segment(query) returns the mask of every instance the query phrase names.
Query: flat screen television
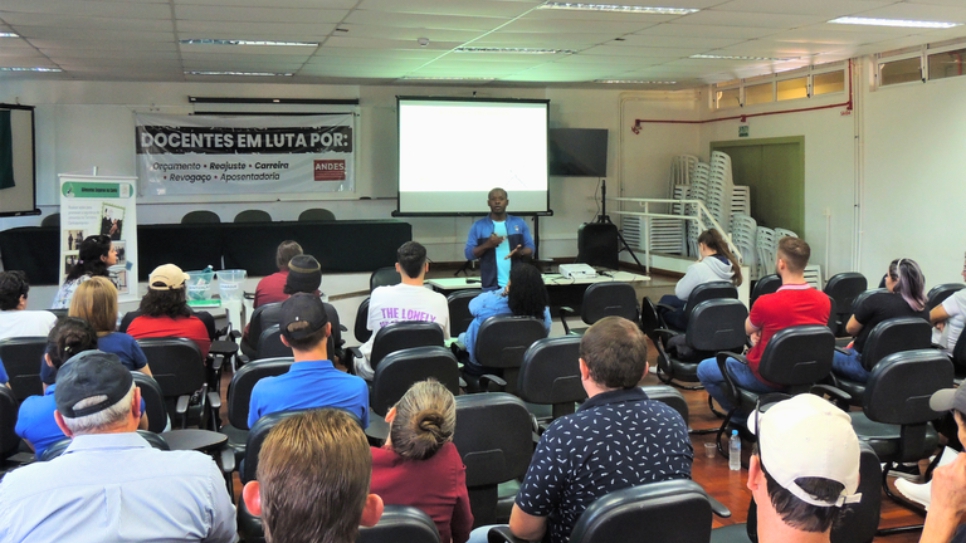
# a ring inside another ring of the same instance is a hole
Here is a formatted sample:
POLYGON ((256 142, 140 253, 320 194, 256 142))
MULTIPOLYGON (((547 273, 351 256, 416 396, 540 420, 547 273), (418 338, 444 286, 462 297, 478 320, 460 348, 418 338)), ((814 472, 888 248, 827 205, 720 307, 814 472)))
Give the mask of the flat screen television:
POLYGON ((568 129, 550 129, 548 134, 549 142, 548 147, 549 175, 560 176, 595 177, 607 177, 607 149, 608 129, 568 129))

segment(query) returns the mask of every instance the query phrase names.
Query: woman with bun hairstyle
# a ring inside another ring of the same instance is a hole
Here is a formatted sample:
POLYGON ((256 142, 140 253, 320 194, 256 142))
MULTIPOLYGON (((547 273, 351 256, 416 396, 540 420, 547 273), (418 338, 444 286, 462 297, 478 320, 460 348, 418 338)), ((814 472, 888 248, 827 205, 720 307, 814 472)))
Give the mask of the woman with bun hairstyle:
POLYGON ((63 284, 58 291, 50 309, 68 309, 74 293, 78 285, 95 276, 109 277, 108 268, 117 264, 117 251, 108 235, 94 235, 86 238, 80 243, 78 261, 70 270, 63 284))
POLYGON ((419 508, 433 519, 439 532, 442 543, 463 543, 468 539, 473 520, 465 479, 465 467, 452 439, 455 428, 455 400, 451 392, 434 379, 415 383, 385 417, 390 426, 390 434, 383 448, 372 448, 373 468, 370 492, 382 497, 385 505, 407 505, 419 508))
POLYGON ((676 329, 687 329, 687 324, 684 309, 691 293, 698 285, 718 281, 730 281, 736 286, 742 285, 743 279, 739 262, 729 249, 727 243, 719 231, 715 229, 710 229, 701 233, 698 238, 700 258, 697 262, 689 266, 684 277, 677 282, 675 289, 675 294, 663 296, 659 303, 674 308, 673 310, 658 307, 666 324, 676 329))

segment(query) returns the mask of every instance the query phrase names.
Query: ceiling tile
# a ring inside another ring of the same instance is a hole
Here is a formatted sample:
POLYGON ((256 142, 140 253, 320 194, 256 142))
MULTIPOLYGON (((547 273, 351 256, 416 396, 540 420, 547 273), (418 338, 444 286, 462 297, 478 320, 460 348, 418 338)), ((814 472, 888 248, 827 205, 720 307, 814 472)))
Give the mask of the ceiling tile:
POLYGON ((38 26, 50 28, 58 27, 80 29, 106 29, 110 30, 122 28, 126 30, 161 31, 171 32, 174 26, 169 19, 144 19, 104 17, 94 17, 55 15, 32 13, 22 13, 0 12, 4 21, 8 24, 16 28, 22 33, 25 27, 38 26))
POLYGON ((48 39, 39 39, 31 40, 32 44, 42 51, 62 49, 77 49, 130 50, 177 51, 177 45, 173 42, 155 42, 139 40, 116 40, 109 37, 92 37, 86 40, 48 39))
POLYGON ((214 57, 223 56, 246 56, 257 57, 261 56, 272 57, 282 60, 289 58, 307 58, 316 52, 317 47, 256 46, 201 45, 189 45, 181 44, 180 49, 185 58, 192 56, 204 56, 209 55, 214 57))
POLYGON ((247 39, 251 37, 268 39, 292 41, 320 41, 330 34, 337 26, 333 23, 324 23, 312 24, 260 22, 254 23, 186 20, 177 21, 179 39, 200 38, 221 39, 247 39))
POLYGON ((626 22, 600 21, 589 23, 580 19, 568 20, 540 19, 520 19, 509 24, 504 29, 513 32, 526 32, 567 34, 576 33, 611 34, 615 37, 641 30, 654 24, 630 21, 626 22))
POLYGON ((513 18, 523 14, 541 4, 543 0, 507 1, 475 0, 463 0, 459 2, 432 0, 407 0, 403 2, 398 0, 362 0, 357 9, 361 10, 436 15, 450 15, 513 18))
POLYGON ((690 48, 707 49, 732 45, 745 41, 744 39, 728 38, 695 37, 675 36, 665 36, 649 34, 630 34, 623 37, 624 41, 620 44, 623 45, 644 47, 681 48, 690 48))
POLYGON ((610 56, 623 56, 645 58, 682 58, 707 50, 702 48, 655 48, 627 46, 623 44, 617 45, 612 45, 608 44, 594 47, 581 52, 582 55, 610 56))
POLYGON ((713 8, 717 11, 738 11, 752 13, 761 13, 795 15, 815 15, 828 18, 832 18, 861 12, 897 3, 901 0, 816 0, 800 1, 778 0, 732 0, 713 8))
POLYGON ((948 21, 966 24, 966 8, 962 2, 958 7, 948 6, 937 6, 921 4, 900 3, 889 6, 871 10, 862 13, 863 17, 905 19, 935 21, 948 21))
POLYGON ((777 29, 741 26, 723 26, 687 24, 683 18, 678 21, 654 26, 636 33, 638 35, 646 35, 669 36, 690 38, 736 39, 736 40, 757 38, 775 34, 781 31, 777 29))
POLYGON ((102 17, 170 20, 171 10, 169 3, 114 2, 99 0, 4 0, 2 7, 2 12, 41 13, 55 15, 61 15, 67 13, 81 13, 86 17, 102 17))
POLYGON ((697 24, 721 26, 736 26, 787 29, 820 22, 825 22, 826 18, 813 15, 800 15, 708 10, 707 10, 680 17, 674 22, 682 24, 697 24))
MULTIPOLYGON (((325 0, 324 5, 320 5, 320 0, 272 0, 270 3, 265 0, 173 0, 173 3, 178 6, 198 5, 203 6, 238 7, 263 7, 270 6, 274 8, 278 8, 317 9, 322 8, 327 9, 346 10, 351 9, 356 6, 359 0, 325 0)), ((168 3, 168 0, 163 0, 164 3, 168 3)))
POLYGON ((460 46, 463 42, 436 42, 432 41, 424 48, 419 47, 413 40, 396 40, 372 38, 359 38, 335 36, 326 41, 324 45, 327 48, 336 48, 340 47, 351 48, 382 49, 403 49, 409 47, 415 49, 444 51, 448 51, 456 47, 460 46))
POLYGON ((338 27, 349 31, 337 36, 356 38, 377 38, 395 40, 402 40, 415 42, 418 38, 426 37, 433 41, 457 42, 462 43, 474 39, 480 35, 479 31, 467 30, 433 29, 409 27, 344 24, 338 27))
POLYGON ((338 23, 344 19, 348 12, 344 10, 312 9, 297 9, 293 8, 281 9, 266 7, 241 7, 229 9, 216 6, 206 6, 180 5, 175 7, 175 15, 178 20, 198 20, 248 22, 260 22, 323 23, 338 23))
POLYGON ((568 49, 582 49, 588 46, 612 41, 615 37, 610 34, 576 34, 558 35, 546 33, 523 33, 498 31, 486 35, 472 42, 472 46, 493 46, 568 49))
POLYGON ((471 17, 440 15, 427 15, 358 10, 353 10, 345 19, 345 23, 374 25, 381 26, 394 26, 416 28, 434 28, 460 30, 469 30, 490 31, 511 20, 506 18, 480 17, 471 17))

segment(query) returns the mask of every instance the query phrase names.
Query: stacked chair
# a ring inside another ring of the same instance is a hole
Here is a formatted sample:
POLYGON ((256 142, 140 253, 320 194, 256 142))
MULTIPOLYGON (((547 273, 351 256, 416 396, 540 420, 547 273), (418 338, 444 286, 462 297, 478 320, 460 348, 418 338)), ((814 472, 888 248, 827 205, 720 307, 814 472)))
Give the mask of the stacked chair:
POLYGON ((742 256, 742 263, 749 267, 750 275, 749 280, 758 279, 762 273, 762 269, 766 269, 767 263, 763 263, 759 267, 759 261, 757 257, 756 244, 755 238, 757 230, 757 222, 749 215, 742 213, 733 213, 731 216, 731 238, 732 242, 738 249, 742 256))

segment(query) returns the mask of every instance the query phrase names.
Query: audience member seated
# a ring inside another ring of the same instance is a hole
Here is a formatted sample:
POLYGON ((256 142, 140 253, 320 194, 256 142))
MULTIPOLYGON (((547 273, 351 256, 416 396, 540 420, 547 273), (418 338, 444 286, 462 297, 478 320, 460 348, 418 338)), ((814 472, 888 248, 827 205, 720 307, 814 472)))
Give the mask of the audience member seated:
POLYGON ((397 261, 395 268, 400 274, 402 283, 396 285, 379 287, 372 291, 366 328, 374 332, 369 340, 360 347, 363 357, 354 359, 356 374, 367 380, 372 380, 374 372, 368 361, 378 330, 391 323, 403 321, 416 321, 433 322, 441 326, 445 340, 449 338, 449 313, 447 300, 444 296, 424 287, 424 278, 429 269, 426 248, 413 240, 403 244, 397 251, 397 261))
POLYGON ((174 264, 167 264, 157 267, 149 276, 148 291, 141 301, 138 315, 132 319, 126 327, 122 326, 122 330, 136 339, 167 337, 192 339, 199 347, 203 356, 207 357, 212 341, 211 333, 206 325, 188 306, 186 300, 186 282, 189 276, 174 264))
POLYGON ((552 324, 549 306, 549 296, 539 270, 531 264, 519 263, 511 271, 509 281, 504 289, 485 291, 470 301, 469 309, 474 318, 465 332, 459 336, 460 342, 465 348, 468 355, 464 368, 469 374, 480 375, 490 372, 480 365, 475 356, 476 339, 480 327, 485 320, 494 316, 509 314, 533 317, 543 320, 548 333, 552 324))
POLYGON ((69 315, 87 320, 95 328, 98 338, 97 347, 100 351, 116 354, 127 369, 151 375, 146 356, 140 346, 131 335, 116 331, 118 308, 118 293, 116 287, 107 278, 95 277, 78 287, 70 306, 69 315))
MULTIPOLYGON (((49 380, 44 383, 44 396, 30 396, 21 403, 15 431, 35 451, 37 459, 42 456, 47 447, 65 437, 63 432, 57 425, 52 413, 56 410, 54 395, 56 388, 56 378, 58 369, 72 357, 86 351, 98 349, 98 337, 91 324, 80 318, 68 317, 58 321, 50 333, 44 356, 43 367, 46 371, 49 380)), ((141 409, 144 414, 141 418, 139 428, 147 430, 149 422, 142 399, 141 409)))
POLYGON ((71 269, 55 296, 51 309, 68 309, 77 286, 94 276, 109 277, 108 268, 117 264, 117 251, 108 235, 94 235, 86 238, 81 242, 78 255, 79 260, 71 269))
POLYGON ((666 324, 675 329, 682 330, 687 328, 685 309, 690 293, 698 286, 713 281, 731 281, 737 286, 741 285, 743 280, 739 263, 729 249, 727 243, 716 229, 710 229, 701 233, 698 238, 700 258, 697 262, 689 266, 684 277, 680 279, 676 285, 674 295, 666 295, 661 298, 659 303, 674 308, 670 310, 659 306, 658 310, 666 324))
POLYGON ((886 288, 889 292, 876 293, 867 297, 855 311, 846 326, 846 331, 856 339, 846 350, 848 354, 834 351, 833 370, 850 380, 864 383, 868 381, 870 372, 863 367, 861 356, 867 338, 876 325, 888 319, 904 317, 918 317, 928 320, 929 314, 925 309, 926 298, 924 290, 924 277, 918 264, 914 260, 901 258, 891 262, 885 277, 886 288))
POLYGON ((261 417, 274 412, 327 407, 343 408, 359 418, 364 429, 368 424, 369 395, 366 383, 360 378, 338 370, 328 358, 327 339, 332 332, 323 303, 313 294, 297 293, 282 303, 280 314, 281 342, 293 350, 294 361, 287 373, 279 376, 263 378, 254 387, 251 394, 248 424, 250 428, 261 417))
MULTIPOLYGON (((321 265, 312 255, 299 254, 291 258, 283 287, 278 302, 284 301, 294 294, 299 293, 308 293, 317 296, 321 296, 319 289, 321 282, 321 265)), ((257 345, 261 332, 278 323, 266 318, 264 311, 260 316, 261 322, 252 331, 251 326, 246 327, 245 332, 242 339, 246 346, 255 352, 257 345)))
POLYGON ((49 462, 38 462, 8 473, 0 484, 0 541, 36 541, 81 542, 104 541, 182 541, 233 542, 236 536, 234 508, 220 470, 209 456, 193 451, 161 451, 154 449, 135 432, 142 414, 139 389, 135 385, 131 374, 114 355, 88 350, 74 357, 61 367, 54 396, 56 405, 54 416, 58 426, 73 440, 63 455, 49 462))
MULTIPOLYGON (((771 337, 780 330, 793 326, 810 324, 827 325, 832 305, 827 295, 813 288, 805 281, 804 271, 810 257, 810 246, 800 238, 785 237, 780 240, 777 253, 776 271, 783 281, 777 292, 759 297, 745 323, 745 328, 753 346, 746 356, 748 366, 733 358, 727 358, 726 368, 738 386, 755 392, 764 393, 781 390, 778 385, 764 381, 758 373, 758 366, 764 351, 771 337)), ((723 388, 725 380, 714 357, 700 362, 696 375, 711 397, 728 412, 733 406, 726 400, 723 388)))
POLYGON ((57 319, 53 313, 43 310, 26 310, 30 286, 23 271, 16 270, 0 272, 0 339, 35 336, 47 336, 57 319))
POLYGON ((373 470, 371 492, 380 496, 387 505, 405 505, 417 507, 427 513, 436 523, 442 543, 463 543, 468 539, 473 520, 465 478, 465 466, 452 440, 455 427, 456 414, 454 396, 444 386, 434 380, 415 383, 387 414, 386 419, 390 426, 390 434, 384 447, 372 449, 373 470))
POLYGON ((285 240, 278 246, 276 254, 276 263, 279 271, 260 280, 256 288, 253 306, 257 308, 262 305, 284 301, 289 295, 283 292, 289 272, 289 263, 293 257, 303 254, 303 249, 297 242, 290 240, 285 240))
MULTIPOLYGON (((931 498, 920 543, 966 543, 966 524, 960 524, 966 512, 966 454, 959 453, 952 461, 934 470, 931 482, 931 498)), ((946 389, 935 392, 930 400, 930 406, 933 410, 941 413, 951 411, 957 423, 958 437, 961 443, 966 443, 966 386, 953 389, 946 389)))
MULTIPOLYGON (((941 346, 947 353, 951 354, 966 324, 966 288, 954 293, 930 311, 929 320, 936 326, 937 330, 934 334, 933 342, 941 346)), ((966 262, 961 274, 966 282, 966 262)))
POLYGON ((262 445, 255 480, 246 484, 242 493, 248 511, 262 519, 265 537, 268 543, 322 542, 327 543, 355 543, 359 526, 374 526, 382 515, 383 503, 378 495, 369 494, 372 461, 365 435, 350 415, 338 409, 320 409, 307 411, 282 420, 271 431, 262 445))
MULTIPOLYGON (((541 437, 512 509, 509 527, 514 536, 530 541, 541 540, 549 529, 551 543, 566 543, 579 517, 594 500, 616 490, 658 481, 690 478, 693 455, 687 424, 678 412, 662 402, 651 400, 638 385, 648 372, 646 339, 636 324, 620 317, 606 317, 589 328, 581 340, 579 365, 582 384, 589 397, 574 414, 556 419, 541 437)), ((486 541, 487 526, 473 530, 470 541, 486 541)))
POLYGON ((818 396, 802 394, 776 404, 762 414, 754 413, 749 416, 748 427, 758 435, 758 451, 750 458, 747 484, 757 504, 757 533, 759 543, 829 543, 832 526, 842 517, 844 505, 858 502, 862 496, 856 493, 859 483, 860 447, 848 414, 818 396))

